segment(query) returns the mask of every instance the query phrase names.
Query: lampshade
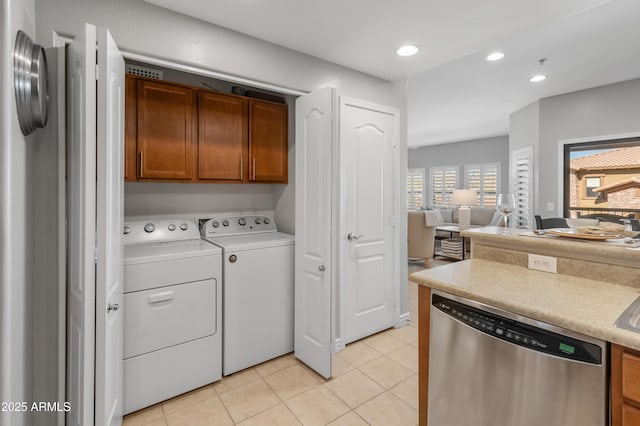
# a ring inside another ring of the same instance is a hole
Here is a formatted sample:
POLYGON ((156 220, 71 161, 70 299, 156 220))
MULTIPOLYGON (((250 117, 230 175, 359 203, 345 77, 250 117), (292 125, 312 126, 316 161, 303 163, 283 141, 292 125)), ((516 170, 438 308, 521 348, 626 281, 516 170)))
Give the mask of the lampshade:
POLYGON ((455 205, 464 206, 468 206, 477 205, 477 196, 476 191, 465 189, 457 189, 453 191, 452 198, 452 203, 455 205))

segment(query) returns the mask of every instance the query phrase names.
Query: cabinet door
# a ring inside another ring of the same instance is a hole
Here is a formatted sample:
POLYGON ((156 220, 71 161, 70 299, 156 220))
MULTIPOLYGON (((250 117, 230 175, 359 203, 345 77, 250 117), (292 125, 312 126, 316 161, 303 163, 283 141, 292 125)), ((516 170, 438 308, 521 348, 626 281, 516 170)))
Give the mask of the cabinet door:
POLYGON ((125 145, 124 149, 125 153, 125 164, 124 177, 125 181, 137 181, 137 101, 136 78, 127 74, 125 86, 125 145))
POLYGON ((624 404, 623 403, 622 410, 622 426, 635 426, 640 425, 640 409, 624 404))
POLYGON ((247 146, 247 101, 243 98, 208 92, 200 91, 198 103, 199 112, 198 135, 198 162, 197 179, 204 180, 243 181, 248 177, 247 146))
POLYGON ((640 352, 611 343, 611 378, 610 382, 611 392, 611 426, 623 426, 640 425, 640 352))
POLYGON ((640 357, 630 353, 624 353, 622 356, 622 394, 624 398, 640 404, 640 357))
POLYGON ((287 126, 287 106, 263 101, 249 100, 249 139, 250 181, 257 182, 278 182, 287 183, 288 161, 287 126))
POLYGON ((194 105, 193 90, 186 88, 158 82, 139 80, 137 84, 137 99, 138 103, 137 116, 137 143, 139 167, 138 179, 191 180, 193 173, 194 105))

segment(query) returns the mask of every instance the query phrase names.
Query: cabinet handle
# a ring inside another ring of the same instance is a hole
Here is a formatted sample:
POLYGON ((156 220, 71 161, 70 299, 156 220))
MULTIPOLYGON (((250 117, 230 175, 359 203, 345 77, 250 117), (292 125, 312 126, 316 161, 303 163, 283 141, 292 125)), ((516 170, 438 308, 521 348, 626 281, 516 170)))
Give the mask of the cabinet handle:
POLYGON ((148 304, 153 304, 170 301, 174 299, 174 292, 172 291, 167 291, 163 292, 154 294, 148 296, 148 304))
POLYGON ((243 180, 243 159, 241 156, 240 163, 240 172, 241 170, 240 180, 243 180))
POLYGON ((253 180, 257 179, 256 178, 256 160, 254 156, 252 162, 253 176, 253 180))
POLYGON ((143 175, 143 152, 141 149, 140 154, 140 166, 139 175, 142 179, 143 175))

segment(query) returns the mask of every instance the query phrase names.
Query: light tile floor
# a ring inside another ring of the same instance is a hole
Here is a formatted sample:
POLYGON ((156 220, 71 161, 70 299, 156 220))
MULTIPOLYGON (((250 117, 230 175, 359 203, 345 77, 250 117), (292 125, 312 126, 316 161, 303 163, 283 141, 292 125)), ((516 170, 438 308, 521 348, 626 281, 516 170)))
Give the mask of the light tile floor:
MULTIPOLYGON (((291 425, 396 425, 417 425, 417 322, 417 286, 409 281, 408 291, 410 318, 409 325, 396 329, 390 329, 350 344, 334 358, 334 375, 329 381, 318 375, 290 354, 242 371, 217 382, 124 417, 124 426, 141 426, 268 425, 286 426, 291 425)), ((424 263, 409 262, 409 274, 424 269, 424 263)), ((445 263, 436 261, 434 266, 445 263)))

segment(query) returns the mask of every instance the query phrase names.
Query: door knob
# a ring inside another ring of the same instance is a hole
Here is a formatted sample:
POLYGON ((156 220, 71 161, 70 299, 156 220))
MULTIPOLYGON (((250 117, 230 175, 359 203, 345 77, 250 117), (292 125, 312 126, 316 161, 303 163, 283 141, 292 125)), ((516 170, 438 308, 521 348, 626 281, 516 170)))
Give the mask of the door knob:
POLYGON ((114 311, 114 312, 119 310, 119 306, 118 304, 114 304, 108 303, 107 308, 107 313, 114 311))
POLYGON ((320 272, 324 272, 326 269, 327 268, 323 265, 321 265, 318 267, 318 271, 320 272))
POLYGON ((356 240, 364 236, 362 235, 357 235, 351 232, 346 235, 347 240, 352 241, 356 240))

